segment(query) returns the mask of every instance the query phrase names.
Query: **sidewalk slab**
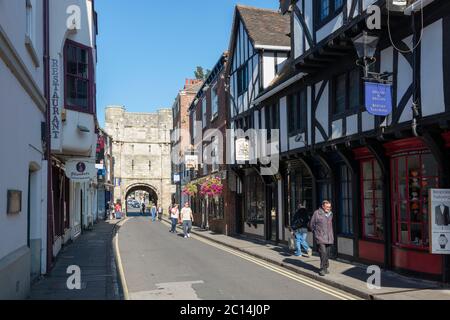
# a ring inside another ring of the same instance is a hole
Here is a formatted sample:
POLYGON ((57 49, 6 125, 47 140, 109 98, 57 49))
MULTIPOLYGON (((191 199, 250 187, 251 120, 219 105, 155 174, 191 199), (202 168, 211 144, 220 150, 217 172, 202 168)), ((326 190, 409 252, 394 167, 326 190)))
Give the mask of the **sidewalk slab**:
POLYGON ((324 277, 318 275, 320 264, 320 259, 317 255, 310 258, 302 257, 295 257, 287 246, 277 245, 273 245, 261 240, 248 238, 243 236, 235 237, 231 237, 194 227, 191 233, 212 241, 283 267, 297 273, 342 290, 368 300, 450 300, 450 287, 444 287, 441 283, 413 278, 403 276, 391 271, 381 270, 381 289, 369 289, 367 282, 370 275, 367 272, 367 266, 348 263, 343 261, 330 260, 330 270, 331 274, 324 277))
POLYGON ((30 300, 120 300, 120 293, 114 260, 112 245, 112 241, 113 233, 118 221, 102 221, 95 225, 94 230, 85 232, 76 240, 63 248, 56 260, 54 267, 49 274, 33 285, 31 289, 30 300), (69 290, 66 284, 67 280, 70 275, 66 273, 68 267, 73 265, 79 266, 81 270, 81 290, 69 290))

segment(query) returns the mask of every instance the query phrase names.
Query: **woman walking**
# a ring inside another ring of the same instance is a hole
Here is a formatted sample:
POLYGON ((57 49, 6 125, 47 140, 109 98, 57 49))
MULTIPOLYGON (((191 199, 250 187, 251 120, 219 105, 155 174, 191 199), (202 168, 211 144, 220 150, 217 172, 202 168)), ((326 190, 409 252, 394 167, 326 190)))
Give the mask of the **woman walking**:
POLYGON ((170 232, 176 234, 176 227, 178 222, 180 218, 180 215, 179 208, 178 204, 175 204, 173 208, 170 211, 171 217, 170 215, 171 221, 172 223, 170 232))
POLYGON ((189 202, 186 202, 184 207, 181 211, 181 222, 182 220, 184 234, 184 238, 189 238, 191 237, 190 233, 192 228, 192 224, 194 220, 192 210, 189 205, 189 202))

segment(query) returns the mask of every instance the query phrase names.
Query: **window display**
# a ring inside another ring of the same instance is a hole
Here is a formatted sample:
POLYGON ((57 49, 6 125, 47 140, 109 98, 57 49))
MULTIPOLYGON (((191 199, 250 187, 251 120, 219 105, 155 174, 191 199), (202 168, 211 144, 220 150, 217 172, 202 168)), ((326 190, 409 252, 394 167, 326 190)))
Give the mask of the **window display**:
POLYGON ((363 214, 362 218, 363 224, 363 235, 365 238, 383 240, 384 238, 384 224, 383 220, 384 216, 384 197, 383 178, 380 166, 375 159, 371 159, 362 162, 362 194, 363 214))
POLYGON ((430 188, 437 188, 439 185, 439 179, 437 170, 438 165, 430 153, 423 153, 405 154, 392 158, 392 164, 393 172, 392 176, 393 182, 393 207, 396 230, 396 241, 400 245, 419 247, 425 249, 429 248, 428 199, 428 192, 430 188))

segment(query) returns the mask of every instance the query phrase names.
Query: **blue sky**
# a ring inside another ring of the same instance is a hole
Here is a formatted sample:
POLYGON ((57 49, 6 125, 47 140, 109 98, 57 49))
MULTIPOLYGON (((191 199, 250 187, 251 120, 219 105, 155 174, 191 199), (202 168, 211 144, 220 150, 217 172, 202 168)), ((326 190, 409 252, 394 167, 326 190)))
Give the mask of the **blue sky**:
POLYGON ((196 66, 200 65, 210 70, 218 60, 222 52, 228 49, 234 7, 237 3, 265 8, 278 9, 278 0, 180 0, 170 1, 148 0, 96 0, 96 7, 99 17, 97 80, 97 105, 99 121, 102 127, 104 123, 104 108, 108 105, 124 105, 129 112, 151 112, 163 107, 171 107, 179 89, 183 87, 186 78, 193 78, 196 66))

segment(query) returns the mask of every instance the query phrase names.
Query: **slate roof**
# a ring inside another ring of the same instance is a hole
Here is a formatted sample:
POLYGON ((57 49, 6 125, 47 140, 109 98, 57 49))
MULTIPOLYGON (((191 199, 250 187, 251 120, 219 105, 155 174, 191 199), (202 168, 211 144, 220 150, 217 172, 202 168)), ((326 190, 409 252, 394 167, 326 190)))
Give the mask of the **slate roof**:
POLYGON ((270 46, 275 46, 290 47, 291 43, 289 35, 290 31, 290 15, 283 15, 277 11, 252 7, 249 6, 237 5, 237 9, 248 32, 250 38, 255 45, 270 46))

